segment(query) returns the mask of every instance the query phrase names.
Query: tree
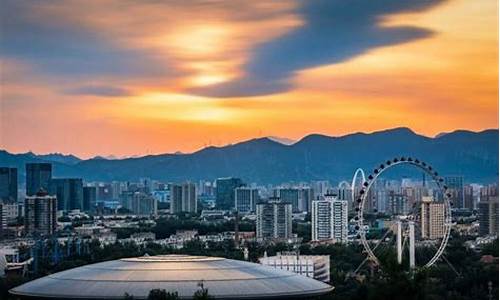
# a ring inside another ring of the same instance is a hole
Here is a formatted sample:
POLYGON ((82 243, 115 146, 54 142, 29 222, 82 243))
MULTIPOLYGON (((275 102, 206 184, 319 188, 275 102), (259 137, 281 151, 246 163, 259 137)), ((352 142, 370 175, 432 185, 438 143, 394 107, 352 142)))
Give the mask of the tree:
POLYGON ((201 287, 202 288, 198 290, 194 293, 193 298, 195 300, 204 300, 215 299, 208 294, 208 289, 201 287))
POLYGON ((150 292, 147 299, 150 300, 178 300, 179 298, 178 293, 176 292, 167 292, 166 290, 162 289, 154 289, 150 291, 150 292))
POLYGON ((131 295, 127 293, 124 294, 124 299, 127 300, 134 300, 135 298, 131 295))

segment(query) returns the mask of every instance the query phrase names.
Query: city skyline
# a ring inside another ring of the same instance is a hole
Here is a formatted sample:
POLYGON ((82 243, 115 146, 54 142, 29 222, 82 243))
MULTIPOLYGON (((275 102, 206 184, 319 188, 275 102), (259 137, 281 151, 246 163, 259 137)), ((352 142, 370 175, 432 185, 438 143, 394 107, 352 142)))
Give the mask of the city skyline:
POLYGON ((10 152, 69 153, 85 158, 101 155, 131 156, 136 155, 195 151, 207 145, 225 145, 263 136, 277 136, 295 140, 312 133, 336 136, 357 132, 369 132, 403 126, 427 137, 461 128, 476 131, 498 127, 498 28, 498 9, 496 1, 378 1, 369 5, 360 0, 344 5, 338 1, 279 2, 170 2, 166 4, 148 2, 88 1, 84 7, 77 2, 55 2, 47 4, 1 0, 9 14, 2 13, 2 45, 0 49, 2 74, 0 145, 10 152))

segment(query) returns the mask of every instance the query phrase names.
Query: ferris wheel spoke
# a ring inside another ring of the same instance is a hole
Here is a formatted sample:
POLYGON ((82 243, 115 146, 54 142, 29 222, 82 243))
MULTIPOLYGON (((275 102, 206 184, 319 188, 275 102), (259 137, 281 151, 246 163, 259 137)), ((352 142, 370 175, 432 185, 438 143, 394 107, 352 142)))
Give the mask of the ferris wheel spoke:
MULTIPOLYGON (((456 269, 446 257, 444 254, 445 253, 441 253, 439 257, 439 258, 443 258, 443 259, 456 274, 458 276, 460 276, 460 274, 456 269)), ((435 253, 437 253, 441 250, 432 243, 429 244, 438 252, 435 253)), ((420 228, 417 228, 418 232, 419 230, 420 235, 422 235, 420 228)), ((444 235, 443 238, 445 238, 444 235)))

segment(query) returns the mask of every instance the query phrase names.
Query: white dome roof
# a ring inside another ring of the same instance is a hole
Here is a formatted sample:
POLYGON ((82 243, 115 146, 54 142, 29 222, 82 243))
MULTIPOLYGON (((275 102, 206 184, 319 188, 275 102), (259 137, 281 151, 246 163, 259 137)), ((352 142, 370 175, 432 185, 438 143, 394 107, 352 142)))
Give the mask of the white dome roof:
POLYGON ((87 265, 53 274, 27 283, 10 290, 11 293, 19 296, 76 299, 113 299, 122 298, 127 293, 137 299, 146 298, 151 289, 165 289, 166 291, 177 292, 181 299, 192 299, 193 294, 200 288, 198 283, 202 282, 210 295, 217 299, 244 299, 285 298, 311 296, 328 293, 333 287, 324 283, 298 274, 248 262, 214 257, 175 255, 147 256, 122 259, 87 265))

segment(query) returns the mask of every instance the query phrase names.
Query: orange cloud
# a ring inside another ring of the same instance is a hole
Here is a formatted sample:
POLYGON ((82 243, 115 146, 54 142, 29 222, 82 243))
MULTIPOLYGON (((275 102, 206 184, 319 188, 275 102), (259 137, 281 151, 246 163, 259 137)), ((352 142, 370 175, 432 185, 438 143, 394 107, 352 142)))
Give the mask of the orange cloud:
POLYGON ((383 26, 417 26, 435 33, 425 38, 397 45, 380 47, 338 63, 300 70, 294 74, 290 91, 262 96, 221 98, 192 95, 190 88, 223 83, 244 77, 246 64, 260 45, 279 38, 304 25, 295 2, 232 1, 208 6, 197 2, 170 2, 167 11, 164 5, 154 2, 131 5, 121 1, 87 1, 84 7, 79 1, 53 2, 39 6, 29 13, 31 21, 49 23, 53 27, 75 26, 119 49, 128 49, 139 66, 144 55, 157 66, 161 71, 158 76, 120 76, 116 74, 94 74, 85 77, 57 75, 36 67, 27 60, 2 57, 2 88, 0 96, 0 145, 11 151, 61 152, 72 153, 86 157, 111 154, 126 155, 180 151, 190 152, 208 145, 221 145, 261 136, 281 136, 296 139, 311 133, 338 135, 358 131, 373 131, 389 127, 407 126, 422 134, 431 135, 460 128, 479 130, 498 127, 498 55, 497 4, 494 0, 480 1, 455 0, 447 2, 428 11, 386 16, 380 21, 383 26), (127 93, 109 93, 126 87, 127 93), (80 87, 94 87, 88 94, 80 87))

